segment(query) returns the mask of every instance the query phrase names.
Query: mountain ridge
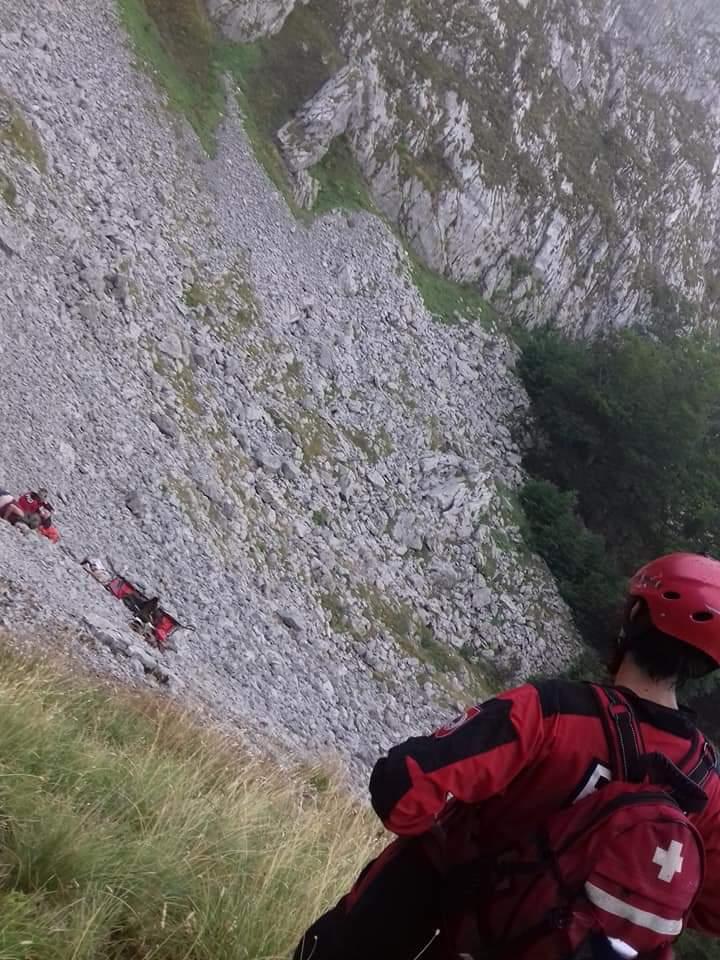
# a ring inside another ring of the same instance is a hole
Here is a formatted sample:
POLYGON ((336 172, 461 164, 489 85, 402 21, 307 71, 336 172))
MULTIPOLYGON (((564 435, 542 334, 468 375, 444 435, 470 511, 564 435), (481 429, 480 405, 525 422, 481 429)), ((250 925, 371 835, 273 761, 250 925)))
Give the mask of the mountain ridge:
MULTIPOLYGON (((533 5, 507 0, 454 4, 450 17, 429 0, 409 0, 397 6, 356 3, 335 6, 316 0, 290 14, 279 33, 287 46, 301 19, 314 14, 330 31, 347 65, 332 74, 278 129, 284 158, 295 175, 299 200, 313 202, 312 167, 338 137, 346 137, 378 205, 430 267, 461 282, 470 282, 516 317, 530 323, 551 321, 571 332, 590 332, 606 327, 659 322, 714 323, 718 304, 716 171, 720 141, 720 79, 716 65, 720 28, 707 3, 686 8, 629 0, 622 4, 588 1, 569 8, 560 0, 533 5)), ((325 43, 312 52, 322 60, 325 43)))

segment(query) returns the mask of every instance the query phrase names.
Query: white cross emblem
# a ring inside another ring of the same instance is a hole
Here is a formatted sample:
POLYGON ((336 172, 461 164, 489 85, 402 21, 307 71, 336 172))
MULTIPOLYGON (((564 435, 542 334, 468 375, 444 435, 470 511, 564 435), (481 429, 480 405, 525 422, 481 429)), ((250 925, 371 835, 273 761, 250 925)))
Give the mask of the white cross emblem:
POLYGON ((653 857, 653 863, 661 868, 658 875, 658 879, 668 883, 672 881, 675 875, 682 872, 684 860, 682 856, 683 844, 676 841, 672 841, 667 850, 657 847, 653 857))

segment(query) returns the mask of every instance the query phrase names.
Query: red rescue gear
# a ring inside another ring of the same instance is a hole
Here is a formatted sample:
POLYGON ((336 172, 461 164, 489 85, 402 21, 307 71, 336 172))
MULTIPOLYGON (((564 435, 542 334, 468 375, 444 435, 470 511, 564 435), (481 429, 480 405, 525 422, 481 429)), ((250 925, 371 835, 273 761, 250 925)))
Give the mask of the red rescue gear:
MULTIPOLYGON (((472 830, 487 857, 513 846, 521 838, 537 832, 552 814, 612 779, 608 742, 591 685, 548 680, 537 685, 526 685, 466 711, 464 716, 430 736, 413 738, 394 748, 375 766, 370 785, 373 806, 387 828, 400 836, 416 836, 432 830, 450 795, 463 804, 472 805, 472 830)), ((622 692, 632 705, 647 751, 661 753, 680 767, 693 750, 697 752, 705 742, 689 711, 670 709, 642 699, 626 689, 622 692)), ((706 856, 706 879, 693 911, 691 925, 720 937, 720 778, 714 769, 704 787, 709 800, 705 809, 689 818, 702 837, 706 856)))

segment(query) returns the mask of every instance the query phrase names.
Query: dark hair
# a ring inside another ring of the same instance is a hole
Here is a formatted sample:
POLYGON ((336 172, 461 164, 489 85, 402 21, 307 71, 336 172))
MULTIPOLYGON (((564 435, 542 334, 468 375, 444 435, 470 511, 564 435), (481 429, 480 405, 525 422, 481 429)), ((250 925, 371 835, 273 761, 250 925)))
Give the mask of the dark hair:
POLYGON ((638 667, 655 681, 674 680, 679 686, 688 680, 700 677, 716 669, 715 661, 703 652, 670 635, 659 630, 653 625, 645 601, 631 597, 626 606, 613 662, 610 667, 615 674, 624 656, 629 653, 638 667))

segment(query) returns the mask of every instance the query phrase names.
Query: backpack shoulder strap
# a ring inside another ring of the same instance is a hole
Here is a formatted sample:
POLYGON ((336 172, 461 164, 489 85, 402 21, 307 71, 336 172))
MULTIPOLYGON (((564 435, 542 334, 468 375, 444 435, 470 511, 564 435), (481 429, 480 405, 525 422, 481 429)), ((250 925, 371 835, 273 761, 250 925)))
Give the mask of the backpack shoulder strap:
MULTIPOLYGON (((609 748, 611 770, 615 779, 632 780, 640 759, 646 752, 641 731, 630 702, 617 688, 596 685, 592 685, 598 704, 609 748)), ((691 745, 686 755, 677 767, 690 781, 700 788, 704 787, 718 763, 715 749, 695 727, 691 745)))
POLYGON ((713 772, 717 767, 717 756, 714 748, 701 732, 695 729, 692 745, 687 755, 678 766, 692 782, 701 787, 705 785, 713 772))
POLYGON ((611 771, 614 779, 627 781, 631 780, 631 771, 636 768, 639 758, 646 752, 640 729, 630 703, 616 688, 591 685, 598 703, 600 716, 603 724, 609 750, 611 771))

